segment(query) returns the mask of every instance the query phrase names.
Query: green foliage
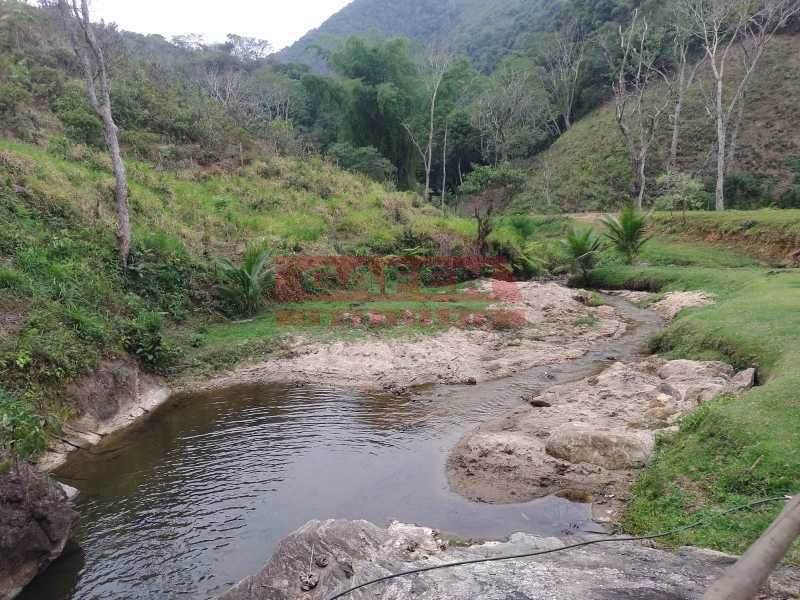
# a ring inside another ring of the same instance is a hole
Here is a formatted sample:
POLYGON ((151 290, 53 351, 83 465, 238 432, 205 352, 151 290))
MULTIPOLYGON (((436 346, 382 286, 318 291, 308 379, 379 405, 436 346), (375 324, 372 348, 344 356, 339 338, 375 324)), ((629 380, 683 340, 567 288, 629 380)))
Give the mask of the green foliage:
POLYGON ((461 194, 476 195, 491 190, 501 189, 513 192, 522 188, 528 179, 525 172, 515 168, 508 162, 503 162, 495 166, 487 166, 481 165, 474 168, 465 178, 460 190, 461 194))
POLYGON ((708 209, 713 197, 706 191, 704 185, 689 174, 675 171, 658 177, 656 181, 658 196, 654 202, 654 210, 669 211, 676 211, 703 210, 708 209))
POLYGON ((796 183, 782 194, 778 203, 779 207, 785 209, 793 208, 797 209, 800 208, 800 183, 796 183))
POLYGON ((128 326, 126 344, 126 349, 134 355, 147 366, 157 370, 162 368, 170 361, 171 353, 163 338, 162 330, 163 324, 163 317, 160 313, 151 311, 142 311, 128 326))
POLYGON ((734 209, 741 209, 746 210, 760 208, 770 204, 771 200, 764 189, 764 184, 761 177, 752 173, 737 171, 731 171, 725 176, 724 187, 726 204, 727 208, 734 209))
POLYGON ((602 247, 602 242, 593 227, 574 228, 568 231, 566 237, 561 243, 569 262, 573 274, 578 276, 582 282, 588 281, 589 276, 597 261, 598 255, 602 247))
POLYGON ((347 143, 338 143, 331 146, 328 150, 327 156, 338 166, 348 171, 361 174, 379 182, 390 181, 395 177, 396 169, 391 162, 381 155, 376 148, 369 146, 357 148, 347 143))
POLYGON ((84 89, 79 82, 73 81, 65 85, 64 92, 55 102, 54 109, 56 114, 63 124, 65 133, 70 140, 97 147, 103 147, 104 141, 102 124, 98 118, 91 109, 86 98, 84 89))
POLYGON ((237 267, 227 260, 219 259, 219 266, 223 280, 219 287, 219 291, 228 309, 235 315, 249 317, 257 313, 262 307, 274 283, 274 270, 271 264, 269 250, 263 246, 253 245, 247 249, 242 265, 237 267))
POLYGON ((46 447, 46 433, 48 425, 48 420, 38 415, 29 404, 0 388, 0 449, 10 452, 14 456, 23 460, 36 458, 46 447))
POLYGON ((646 234, 649 219, 647 215, 638 211, 635 207, 629 205, 622 209, 618 218, 607 218, 602 221, 606 228, 605 237, 610 240, 612 245, 624 258, 627 264, 631 264, 639 255, 643 247, 650 238, 646 234))

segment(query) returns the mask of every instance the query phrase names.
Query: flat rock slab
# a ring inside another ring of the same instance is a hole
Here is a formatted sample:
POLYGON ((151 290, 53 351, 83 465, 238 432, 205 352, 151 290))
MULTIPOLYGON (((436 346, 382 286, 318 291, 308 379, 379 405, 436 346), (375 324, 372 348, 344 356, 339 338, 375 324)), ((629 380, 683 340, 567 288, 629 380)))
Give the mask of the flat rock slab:
MULTIPOLYGON (((678 600, 698 598, 735 558, 715 552, 686 548, 673 553, 634 542, 616 542, 595 545, 529 558, 470 565, 431 571, 375 584, 345 596, 349 600, 535 600, 539 599, 580 600, 622 599, 633 600, 678 600)), ((543 538, 521 533, 514 534, 508 542, 491 542, 463 548, 451 548, 431 529, 394 523, 386 530, 365 521, 328 520, 310 522, 284 540, 261 572, 245 579, 220 597, 224 600, 320 600, 372 579, 422 567, 474 559, 512 555, 559 547, 592 538, 543 538), (319 581, 312 590, 301 590, 301 579, 310 569, 319 581), (312 547, 315 559, 311 560, 312 547)), ((762 598, 784 599, 791 597, 778 592, 765 592, 762 598)))

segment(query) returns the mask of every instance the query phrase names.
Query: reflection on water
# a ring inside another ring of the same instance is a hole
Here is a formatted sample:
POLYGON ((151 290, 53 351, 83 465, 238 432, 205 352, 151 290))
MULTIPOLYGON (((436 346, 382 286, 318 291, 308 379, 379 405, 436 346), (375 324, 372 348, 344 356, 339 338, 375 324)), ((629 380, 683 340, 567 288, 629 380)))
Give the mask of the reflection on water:
POLYGON ((76 543, 25 592, 24 600, 209 597, 260 568, 280 538, 313 518, 364 518, 383 525, 392 519, 425 524, 465 537, 503 537, 516 530, 553 534, 567 532, 589 518, 589 507, 553 497, 517 505, 488 505, 469 502, 448 490, 443 469, 447 451, 464 432, 521 404, 521 393, 592 371, 606 352, 625 357, 658 323, 650 318, 645 326, 622 342, 596 349, 588 357, 558 368, 538 369, 513 379, 472 387, 435 388, 418 397, 391 397, 323 387, 249 386, 176 398, 142 426, 74 459, 58 473, 59 477, 82 491, 77 504, 82 517, 76 543))

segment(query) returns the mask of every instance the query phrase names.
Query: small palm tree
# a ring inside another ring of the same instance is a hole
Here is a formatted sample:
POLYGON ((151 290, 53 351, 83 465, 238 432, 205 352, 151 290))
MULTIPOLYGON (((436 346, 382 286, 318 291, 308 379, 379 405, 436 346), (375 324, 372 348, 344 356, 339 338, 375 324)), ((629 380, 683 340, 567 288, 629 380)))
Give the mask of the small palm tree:
POLYGON ((602 245, 600 238, 592 227, 580 228, 575 227, 567 233, 566 239, 562 240, 562 244, 566 251, 573 273, 577 274, 581 277, 582 281, 586 281, 590 272, 594 267, 598 253, 601 249, 602 245))
POLYGON ((225 281, 219 288, 220 293, 235 313, 239 316, 251 316, 257 313, 264 303, 265 297, 273 286, 275 271, 271 263, 268 249, 261 246, 251 246, 247 250, 241 267, 237 267, 227 260, 219 259, 219 266, 225 281))
POLYGON ((610 218, 602 220, 606 228, 605 236, 609 239, 616 250, 624 257, 627 264, 631 264, 639 255, 643 246, 649 241, 650 237, 645 234, 649 219, 648 215, 641 212, 631 205, 622 209, 618 219, 610 218))

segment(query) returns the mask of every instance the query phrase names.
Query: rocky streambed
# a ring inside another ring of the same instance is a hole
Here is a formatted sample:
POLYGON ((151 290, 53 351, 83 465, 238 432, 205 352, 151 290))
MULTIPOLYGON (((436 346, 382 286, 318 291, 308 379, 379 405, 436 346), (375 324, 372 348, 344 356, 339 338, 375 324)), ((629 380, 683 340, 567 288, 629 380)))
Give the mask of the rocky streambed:
MULTIPOLYGON (((644 300, 636 294, 595 307, 592 295, 551 284, 525 283, 504 291, 495 281, 485 283, 498 294, 496 307, 516 314, 523 326, 502 331, 483 328, 478 314, 472 328, 399 341, 377 337, 331 345, 289 339, 280 358, 251 365, 208 382, 161 382, 137 375, 130 365, 109 365, 75 388, 88 408, 50 455, 50 466, 66 462, 56 473, 83 491, 77 506, 84 519, 76 537, 82 546, 36 580, 25 598, 140 598, 181 594, 208 598, 259 567, 270 552, 278 548, 266 571, 235 589, 254 598, 322 598, 332 590, 326 579, 331 571, 355 582, 380 569, 401 570, 404 564, 556 544, 553 539, 520 534, 506 542, 447 549, 444 539, 427 529, 396 525, 387 530, 358 521, 312 521, 277 547, 278 541, 313 517, 368 518, 379 524, 395 519, 433 524, 463 538, 501 539, 516 531, 561 536, 586 529, 592 506, 597 519, 611 518, 636 470, 646 461, 658 435, 670 435, 681 416, 719 392, 739 393, 752 384, 752 373, 734 374, 726 365, 642 359, 637 350, 654 330, 683 307, 706 304, 713 299, 701 294, 669 294, 645 311, 626 302, 644 300), (333 569, 318 567, 319 585, 303 592, 293 560, 307 561, 307 540, 319 540, 333 569), (98 403, 103 395, 113 397, 104 410, 98 403)), ((525 576, 503 595, 493 596, 491 570, 478 571, 484 579, 443 592, 455 575, 442 571, 420 589, 430 598, 547 597, 546 587, 529 587, 525 576)), ((655 586, 651 590, 685 595, 623 597, 691 597, 713 570, 709 568, 673 588, 655 586)), ((659 577, 647 552, 633 549, 631 566, 644 583, 659 577)), ((546 563, 554 585, 583 576, 562 560, 546 563)), ((368 597, 410 598, 405 582, 368 597)), ((614 558, 595 548, 587 556, 605 569, 614 569, 614 558)), ((600 586, 633 577, 624 569, 605 579, 585 579, 600 586)), ((658 557, 680 571, 674 558, 658 557)))

